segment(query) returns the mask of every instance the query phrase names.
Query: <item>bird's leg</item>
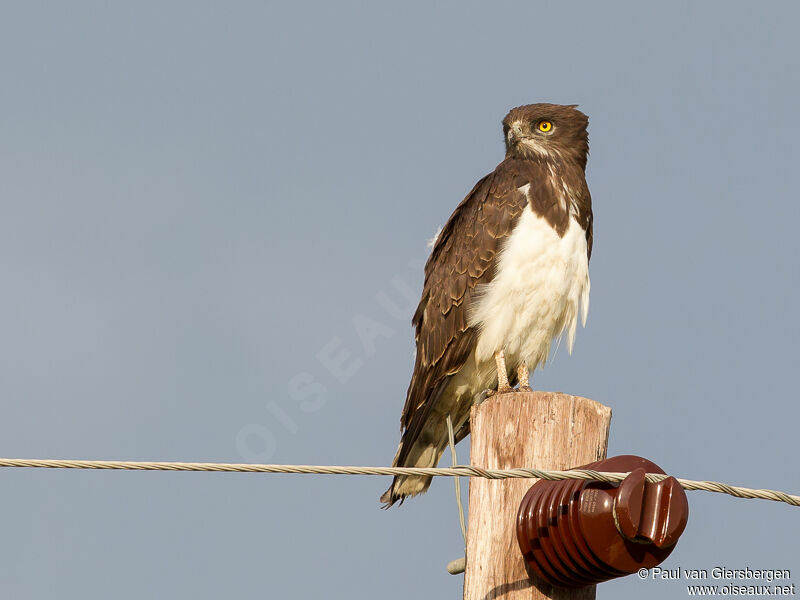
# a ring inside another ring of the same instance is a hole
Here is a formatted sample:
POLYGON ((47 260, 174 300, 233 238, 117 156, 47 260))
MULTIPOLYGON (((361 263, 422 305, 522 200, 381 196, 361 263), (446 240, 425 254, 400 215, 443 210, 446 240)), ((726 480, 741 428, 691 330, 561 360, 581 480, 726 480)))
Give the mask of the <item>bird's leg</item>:
POLYGON ((518 366, 517 370, 519 385, 519 391, 531 391, 531 388, 529 384, 529 371, 526 363, 524 361, 518 366))
POLYGON ((513 391, 509 383, 507 369, 506 367, 504 351, 502 349, 495 353, 495 359, 497 368, 498 384, 497 393, 503 393, 513 391))

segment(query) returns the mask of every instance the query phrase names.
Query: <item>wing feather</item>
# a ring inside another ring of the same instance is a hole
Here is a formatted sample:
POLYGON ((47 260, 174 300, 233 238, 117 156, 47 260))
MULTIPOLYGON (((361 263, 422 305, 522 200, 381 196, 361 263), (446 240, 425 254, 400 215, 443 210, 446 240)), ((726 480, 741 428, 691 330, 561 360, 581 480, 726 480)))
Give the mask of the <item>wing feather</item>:
POLYGON ((510 234, 528 199, 515 185, 520 166, 517 161, 504 161, 494 172, 481 179, 455 210, 442 230, 425 267, 425 281, 421 300, 413 319, 418 347, 414 370, 401 420, 404 432, 402 445, 396 464, 400 464, 420 432, 430 411, 445 387, 446 381, 464 365, 475 344, 477 333, 468 323, 467 313, 477 285, 491 282, 494 272, 493 266, 505 240, 510 234))

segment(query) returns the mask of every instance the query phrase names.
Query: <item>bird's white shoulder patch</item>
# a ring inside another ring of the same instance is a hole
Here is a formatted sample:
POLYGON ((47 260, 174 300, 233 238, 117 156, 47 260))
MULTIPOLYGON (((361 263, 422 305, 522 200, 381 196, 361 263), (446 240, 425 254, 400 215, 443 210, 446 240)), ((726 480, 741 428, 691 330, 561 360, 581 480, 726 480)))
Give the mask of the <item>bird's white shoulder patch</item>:
POLYGON ((497 350, 504 349, 509 369, 524 361, 531 370, 547 360, 552 342, 566 332, 568 351, 572 351, 579 311, 584 325, 588 310, 590 284, 585 230, 571 217, 565 234, 560 237, 548 222, 527 207, 524 211, 498 259, 498 264, 494 280, 478 291, 470 311, 470 324, 479 327, 477 361, 490 361, 497 350))
POLYGON ((427 247, 431 249, 435 246, 436 242, 437 242, 443 228, 441 224, 437 229, 433 237, 427 241, 427 247))

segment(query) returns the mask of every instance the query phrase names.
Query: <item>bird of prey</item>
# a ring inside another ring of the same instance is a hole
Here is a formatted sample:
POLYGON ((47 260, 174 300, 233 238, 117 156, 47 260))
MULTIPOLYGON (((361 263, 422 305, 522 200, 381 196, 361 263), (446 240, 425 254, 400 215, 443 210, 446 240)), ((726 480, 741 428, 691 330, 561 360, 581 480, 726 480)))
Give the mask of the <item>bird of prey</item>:
MULTIPOLYGON (((451 416, 456 442, 468 435, 470 406, 484 398, 485 390, 497 387, 497 392, 508 392, 517 382, 522 390, 529 390, 529 373, 548 359, 552 342, 564 335, 571 354, 579 313, 585 326, 590 286, 588 267, 592 247, 593 219, 590 194, 584 177, 588 153, 587 117, 575 107, 543 103, 514 107, 503 120, 506 157, 493 172, 480 180, 455 210, 437 237, 426 265, 422 296, 412 321, 417 333, 415 364, 401 419, 402 434, 393 466, 436 467, 448 440, 447 417, 451 416)), ((427 490, 432 478, 425 476, 397 476, 380 499, 386 507, 427 490)))

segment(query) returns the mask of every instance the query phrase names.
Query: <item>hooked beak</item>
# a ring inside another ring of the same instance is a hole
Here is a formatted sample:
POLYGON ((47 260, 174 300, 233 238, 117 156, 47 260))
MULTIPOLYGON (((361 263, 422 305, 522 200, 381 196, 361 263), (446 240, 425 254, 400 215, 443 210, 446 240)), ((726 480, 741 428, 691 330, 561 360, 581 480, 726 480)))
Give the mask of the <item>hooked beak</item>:
POLYGON ((516 144, 523 137, 522 130, 520 123, 516 122, 511 125, 508 131, 507 136, 507 142, 510 144, 516 144))

